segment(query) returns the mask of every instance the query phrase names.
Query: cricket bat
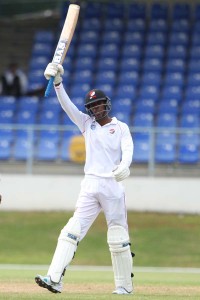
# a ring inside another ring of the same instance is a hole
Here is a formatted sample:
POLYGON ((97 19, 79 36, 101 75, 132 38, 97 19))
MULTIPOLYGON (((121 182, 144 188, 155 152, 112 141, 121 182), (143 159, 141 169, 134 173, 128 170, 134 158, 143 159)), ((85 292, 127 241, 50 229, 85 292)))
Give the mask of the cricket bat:
MULTIPOLYGON (((52 62, 58 64, 62 64, 65 58, 66 54, 68 50, 75 30, 78 19, 80 8, 80 6, 75 4, 70 4, 68 10, 65 21, 63 27, 57 46, 53 57, 52 62)), ((45 93, 45 97, 48 97, 53 86, 54 77, 51 77, 48 83, 45 93)))

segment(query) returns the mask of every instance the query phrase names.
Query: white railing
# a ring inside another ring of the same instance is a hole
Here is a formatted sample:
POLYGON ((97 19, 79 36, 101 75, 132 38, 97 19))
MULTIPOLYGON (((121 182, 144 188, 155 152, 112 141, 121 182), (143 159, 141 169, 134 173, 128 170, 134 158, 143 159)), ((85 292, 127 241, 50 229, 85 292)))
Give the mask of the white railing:
MULTIPOLYGON (((29 143, 30 149, 29 155, 26 161, 25 160, 26 166, 26 173, 32 174, 33 169, 33 165, 36 160, 34 155, 35 143, 34 134, 42 130, 56 130, 61 132, 74 130, 77 131, 77 126, 73 125, 68 125, 64 126, 58 125, 28 125, 6 124, 0 124, 0 130, 11 130, 15 131, 20 130, 24 130, 28 132, 27 139, 29 143)), ((189 128, 160 128, 154 127, 150 128, 138 127, 130 127, 130 130, 134 137, 134 133, 144 133, 144 132, 149 134, 149 138, 150 154, 149 159, 147 163, 145 163, 148 169, 148 176, 154 176, 156 164, 155 159, 156 134, 166 132, 171 133, 175 133, 176 135, 177 147, 178 145, 178 138, 180 134, 191 132, 200 135, 200 128, 193 129, 189 128)), ((194 164, 194 168, 199 169, 199 163, 194 164)), ((11 157, 11 161, 15 161, 14 157, 11 157)), ((1 159, 0 164, 3 162, 7 162, 2 160, 1 159)), ((8 159, 8 163, 10 162, 8 159)), ((173 166, 173 162, 171 165, 173 166)), ((134 157, 133 162, 134 164, 134 157)))

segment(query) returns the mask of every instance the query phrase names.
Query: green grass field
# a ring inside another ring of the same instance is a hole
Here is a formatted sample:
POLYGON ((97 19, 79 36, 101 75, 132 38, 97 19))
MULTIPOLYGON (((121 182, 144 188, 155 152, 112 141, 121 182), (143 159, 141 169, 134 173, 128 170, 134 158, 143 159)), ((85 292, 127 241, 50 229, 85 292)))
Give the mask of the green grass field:
MULTIPOLYGON (((200 217, 197 215, 184 215, 128 212, 128 216, 132 249, 136 256, 133 263, 138 266, 185 267, 200 267, 200 217)), ((73 213, 67 212, 0 212, 0 263, 31 264, 49 264, 56 245, 59 232, 73 213)), ((100 214, 84 239, 79 245, 74 261, 78 265, 109 265, 111 264, 106 237, 107 230, 105 220, 103 214, 100 214)))
MULTIPOLYGON (((68 212, 0 212, 0 299, 6 300, 27 299, 71 299, 124 299, 124 296, 110 294, 114 288, 112 271, 102 271, 74 270, 74 266, 88 265, 111 266, 111 262, 106 239, 107 230, 104 217, 101 213, 91 228, 84 240, 80 243, 74 260, 64 279, 65 283, 63 293, 58 295, 53 294, 37 286, 34 281, 35 274, 46 274, 46 270, 40 270, 39 265, 49 265, 53 254, 60 231, 72 214, 68 212), (18 270, 8 269, 2 264, 22 264, 35 265, 35 270, 22 268, 18 270)), ((200 268, 200 220, 199 216, 184 215, 128 212, 128 216, 132 248, 136 255, 133 263, 136 267, 134 280, 135 294, 127 297, 137 300, 153 299, 158 300, 162 299, 171 300, 200 299, 200 273, 178 273, 174 271, 162 273, 137 271, 137 267, 181 267, 200 268)))
MULTIPOLYGON (((71 269, 66 272, 64 283, 64 288, 62 294, 53 294, 46 290, 37 286, 34 281, 34 277, 37 272, 32 270, 0 270, 0 299, 7 300, 21 300, 25 299, 36 300, 58 299, 61 300, 68 299, 72 300, 79 299, 101 299, 99 300, 108 299, 124 299, 124 296, 116 295, 112 295, 111 293, 113 289, 113 275, 111 271, 76 271, 71 269)), ((136 272, 134 281, 135 289, 134 295, 126 296, 130 299, 141 300, 147 299, 154 300, 159 300, 163 299, 170 300, 197 300, 200 296, 200 274, 160 273, 150 273, 136 272)), ((38 270, 39 273, 44 273, 44 270, 38 270)))

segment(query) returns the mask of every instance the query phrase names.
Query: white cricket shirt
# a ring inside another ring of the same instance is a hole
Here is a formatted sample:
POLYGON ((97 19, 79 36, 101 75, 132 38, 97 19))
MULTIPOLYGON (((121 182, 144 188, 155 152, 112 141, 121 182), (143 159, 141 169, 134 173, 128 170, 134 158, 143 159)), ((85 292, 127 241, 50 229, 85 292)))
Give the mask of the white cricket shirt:
POLYGON ((85 138, 86 156, 84 171, 86 175, 91 175, 101 177, 113 177, 112 171, 120 164, 120 162, 124 164, 129 167, 132 161, 133 151, 133 142, 128 125, 120 121, 113 117, 111 122, 103 126, 96 122, 94 118, 78 110, 78 109, 72 102, 69 98, 61 82, 59 86, 55 87, 58 99, 62 107, 69 117, 78 127, 85 138))

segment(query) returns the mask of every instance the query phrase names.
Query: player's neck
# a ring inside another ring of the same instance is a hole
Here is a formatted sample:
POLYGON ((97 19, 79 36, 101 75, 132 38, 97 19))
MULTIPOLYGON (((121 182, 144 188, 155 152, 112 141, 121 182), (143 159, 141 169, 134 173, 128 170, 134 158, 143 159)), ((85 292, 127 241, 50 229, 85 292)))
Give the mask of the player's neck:
POLYGON ((97 120, 95 121, 99 123, 99 125, 103 126, 111 122, 112 118, 108 116, 105 116, 105 117, 99 120, 97 120))

